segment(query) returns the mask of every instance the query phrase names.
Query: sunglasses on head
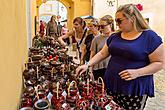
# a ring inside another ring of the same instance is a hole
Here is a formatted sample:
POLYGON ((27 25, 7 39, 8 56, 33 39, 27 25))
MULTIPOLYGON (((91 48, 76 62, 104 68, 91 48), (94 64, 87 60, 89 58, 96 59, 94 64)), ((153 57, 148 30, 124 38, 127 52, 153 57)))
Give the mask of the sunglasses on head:
POLYGON ((121 24, 124 19, 118 19, 120 18, 116 19, 115 20, 117 24, 121 24))
POLYGON ((107 25, 99 25, 100 28, 103 29, 108 25, 110 24, 105 24, 107 25))

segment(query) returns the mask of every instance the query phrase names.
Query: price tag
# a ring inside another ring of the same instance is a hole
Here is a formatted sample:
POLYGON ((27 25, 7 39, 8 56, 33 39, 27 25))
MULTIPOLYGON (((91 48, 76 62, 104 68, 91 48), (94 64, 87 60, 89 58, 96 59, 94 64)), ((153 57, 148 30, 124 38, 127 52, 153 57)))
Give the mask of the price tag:
POLYGON ((105 107, 106 110, 111 110, 111 108, 109 104, 108 103, 105 107))
POLYGON ((64 108, 68 105, 65 103, 61 105, 63 106, 62 107, 64 108))
POLYGON ((65 97, 65 100, 67 95, 66 91, 63 91, 62 95, 65 97))

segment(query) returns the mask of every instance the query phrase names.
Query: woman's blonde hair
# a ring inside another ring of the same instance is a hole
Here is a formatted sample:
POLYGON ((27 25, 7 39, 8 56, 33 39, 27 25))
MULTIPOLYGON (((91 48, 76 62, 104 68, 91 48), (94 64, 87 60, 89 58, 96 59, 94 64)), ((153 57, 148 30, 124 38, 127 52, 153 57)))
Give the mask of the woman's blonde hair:
POLYGON ((122 5, 118 8, 116 14, 118 12, 122 12, 123 13, 123 17, 124 15, 126 18, 130 18, 134 16, 135 19, 133 23, 135 29, 140 32, 142 31, 151 28, 149 26, 144 19, 140 12, 136 6, 137 5, 131 4, 124 4, 126 5, 122 5))
POLYGON ((106 15, 104 16, 99 20, 101 21, 105 21, 106 23, 111 25, 111 30, 114 31, 114 21, 112 16, 110 15, 106 15))

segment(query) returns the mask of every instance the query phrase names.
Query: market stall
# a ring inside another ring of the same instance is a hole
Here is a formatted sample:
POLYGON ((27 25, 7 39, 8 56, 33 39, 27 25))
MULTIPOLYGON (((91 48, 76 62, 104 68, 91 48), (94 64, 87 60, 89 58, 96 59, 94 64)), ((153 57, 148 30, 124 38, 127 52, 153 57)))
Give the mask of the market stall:
POLYGON ((53 110, 124 110, 113 101, 113 97, 107 95, 103 80, 101 77, 96 81, 91 80, 88 70, 85 74, 81 74, 78 78, 75 74, 76 69, 79 65, 74 62, 73 57, 67 54, 68 49, 60 45, 58 41, 54 40, 52 37, 48 37, 42 38, 38 37, 34 39, 34 43, 33 47, 29 49, 29 59, 25 65, 26 67, 23 73, 24 89, 22 95, 21 94, 20 110, 44 110, 48 109, 53 110))

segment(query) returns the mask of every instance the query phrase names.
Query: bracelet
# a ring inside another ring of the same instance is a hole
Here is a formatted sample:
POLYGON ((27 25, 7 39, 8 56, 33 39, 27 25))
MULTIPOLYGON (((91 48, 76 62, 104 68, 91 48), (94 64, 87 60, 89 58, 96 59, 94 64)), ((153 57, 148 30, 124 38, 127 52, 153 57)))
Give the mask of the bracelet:
POLYGON ((89 62, 86 63, 86 64, 88 67, 89 69, 90 65, 89 62))

